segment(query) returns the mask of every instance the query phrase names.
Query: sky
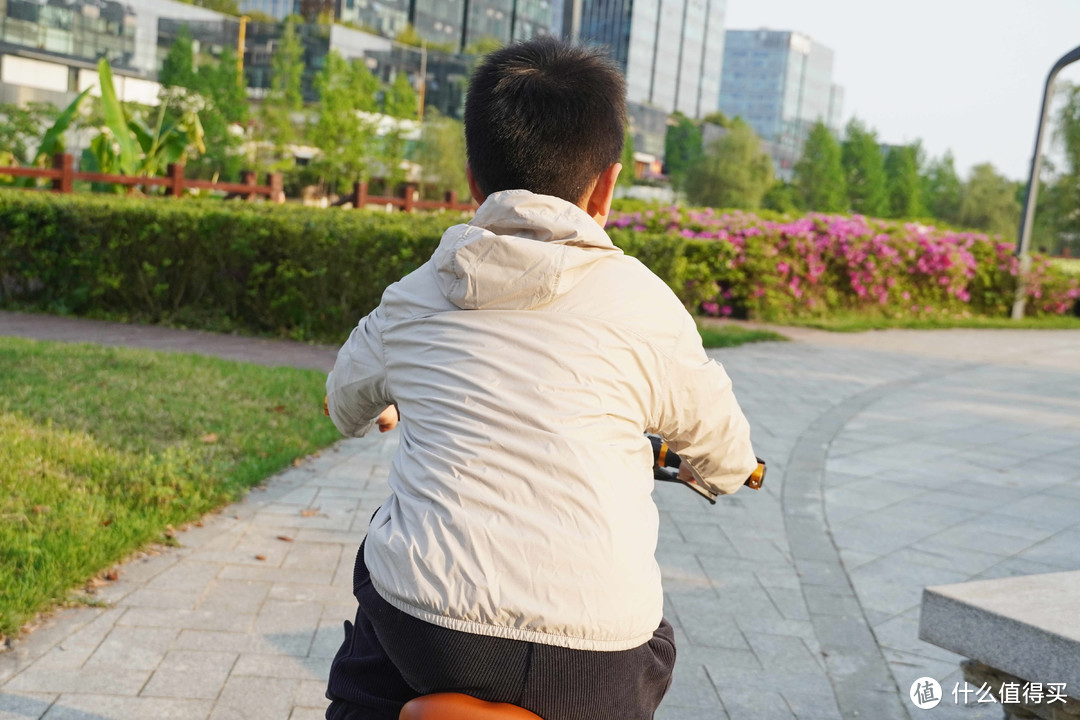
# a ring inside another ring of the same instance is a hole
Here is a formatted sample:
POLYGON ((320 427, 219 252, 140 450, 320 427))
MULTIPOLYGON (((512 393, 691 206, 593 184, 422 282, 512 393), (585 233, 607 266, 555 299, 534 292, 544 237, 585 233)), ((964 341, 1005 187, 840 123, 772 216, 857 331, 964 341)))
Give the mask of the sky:
MULTIPOLYGON (((989 162, 1010 179, 1027 179, 1046 77, 1056 60, 1080 45, 1080 0, 780 0, 727 0, 726 29, 764 29, 800 31, 834 51, 834 81, 845 87, 844 122, 854 115, 876 130, 880 141, 899 145, 921 139, 928 156, 937 158, 950 149, 962 176, 975 164, 989 162)), ((1058 79, 1080 83, 1079 61, 1062 72, 1058 79)))

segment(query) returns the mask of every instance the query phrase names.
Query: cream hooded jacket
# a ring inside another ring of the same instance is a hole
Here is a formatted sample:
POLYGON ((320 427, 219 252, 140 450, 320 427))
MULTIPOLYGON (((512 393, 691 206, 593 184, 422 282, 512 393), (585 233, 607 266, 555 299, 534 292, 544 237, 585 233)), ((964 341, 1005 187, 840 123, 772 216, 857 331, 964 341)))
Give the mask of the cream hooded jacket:
POLYGON ((341 433, 362 437, 390 401, 399 404, 401 437, 388 478, 392 493, 372 519, 364 554, 375 589, 392 605, 417 618, 451 629, 586 650, 618 651, 639 646, 650 639, 662 616, 661 576, 655 557, 659 515, 652 499, 652 454, 644 431, 661 434, 707 484, 724 493, 737 490, 756 465, 746 422, 724 369, 706 356, 694 323, 670 289, 638 261, 623 254, 585 211, 558 198, 508 190, 489 196, 470 223, 449 228, 430 261, 385 291, 380 306, 360 322, 342 349, 327 383, 329 413, 341 433))

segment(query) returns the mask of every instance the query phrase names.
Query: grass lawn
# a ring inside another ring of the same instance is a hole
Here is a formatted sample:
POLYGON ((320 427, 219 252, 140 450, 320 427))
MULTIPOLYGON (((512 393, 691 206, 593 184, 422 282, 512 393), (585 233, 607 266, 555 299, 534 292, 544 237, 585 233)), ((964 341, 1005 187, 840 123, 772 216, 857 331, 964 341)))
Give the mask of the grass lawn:
POLYGON ((703 343, 706 348, 717 348, 732 347, 748 343, 768 341, 787 341, 786 337, 772 331, 749 328, 734 324, 699 324, 699 331, 702 337, 703 343))
POLYGON ((319 372, 257 366, 209 358, 137 350, 0 338, 0 636, 14 633, 38 611, 67 599, 71 590, 146 543, 162 540, 167 527, 191 520, 238 497, 248 487, 340 437, 322 411, 325 375, 319 372))
POLYGON ((961 328, 990 329, 1030 329, 1053 330, 1065 329, 1080 330, 1080 318, 1073 316, 1050 316, 1014 321, 1008 318, 990 318, 982 317, 960 318, 875 318, 841 315, 827 318, 800 318, 786 320, 781 324, 815 328, 839 332, 860 332, 872 330, 897 329, 915 329, 919 330, 961 328))

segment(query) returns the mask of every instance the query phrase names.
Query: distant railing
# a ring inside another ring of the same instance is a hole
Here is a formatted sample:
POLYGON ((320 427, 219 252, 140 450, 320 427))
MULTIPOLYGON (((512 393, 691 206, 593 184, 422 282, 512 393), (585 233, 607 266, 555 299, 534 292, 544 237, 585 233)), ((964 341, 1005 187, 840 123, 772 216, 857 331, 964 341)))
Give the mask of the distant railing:
MULTIPOLYGON (((139 187, 164 187, 168 196, 181 198, 187 189, 215 191, 227 193, 227 197, 253 200, 261 196, 278 203, 285 202, 282 174, 269 172, 265 186, 257 184, 256 172, 243 171, 241 183, 215 182, 184 178, 184 164, 169 164, 166 177, 120 175, 75 171, 73 155, 60 153, 53 156, 53 168, 0 167, 0 176, 24 177, 50 180, 52 191, 65 194, 74 192, 74 182, 78 181, 139 187)), ((400 196, 369 195, 367 182, 357 182, 350 193, 340 198, 336 205, 350 204, 354 208, 363 208, 369 205, 379 205, 397 208, 405 212, 440 209, 470 211, 477 206, 472 202, 459 202, 456 191, 446 191, 443 201, 421 200, 416 184, 405 184, 400 196)))
POLYGON ((259 196, 264 196, 275 202, 284 202, 285 198, 281 173, 268 173, 266 185, 258 185, 256 173, 252 171, 243 171, 241 183, 216 182, 184 178, 184 164, 170 164, 167 169, 168 175, 164 177, 123 175, 74 171, 74 157, 69 154, 61 153, 54 155, 52 169, 16 167, 0 167, 0 175, 51 180, 51 188, 54 192, 66 194, 74 192, 74 181, 149 187, 165 187, 167 196, 182 197, 186 189, 193 189, 225 192, 231 197, 253 200, 259 196))
POLYGON ((369 195, 369 186, 367 182, 356 182, 349 194, 343 196, 334 204, 338 206, 349 204, 354 208, 363 208, 369 205, 380 205, 396 207, 405 212, 412 212, 416 210, 447 210, 470 211, 475 210, 477 206, 471 199, 467 202, 460 202, 456 191, 451 190, 446 192, 442 201, 421 200, 417 186, 411 183, 404 185, 400 196, 375 196, 369 195))

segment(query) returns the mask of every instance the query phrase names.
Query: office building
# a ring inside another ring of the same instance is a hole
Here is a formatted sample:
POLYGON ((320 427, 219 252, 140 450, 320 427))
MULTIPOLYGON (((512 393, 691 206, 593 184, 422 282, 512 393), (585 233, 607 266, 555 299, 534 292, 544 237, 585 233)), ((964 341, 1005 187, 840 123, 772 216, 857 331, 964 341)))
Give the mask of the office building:
POLYGON ((553 20, 552 0, 337 0, 336 11, 338 19, 390 38, 395 38, 410 23, 419 35, 434 49, 450 52, 459 52, 478 42, 493 39, 503 44, 550 34, 553 20))
POLYGON ((821 121, 837 133, 842 115, 843 89, 832 82, 833 54, 831 50, 796 32, 762 30, 731 30, 726 33, 719 110, 731 117, 738 116, 747 121, 761 138, 771 144, 775 169, 780 177, 790 178, 794 165, 801 156, 806 137, 814 123, 821 121))
POLYGON ((64 3, 44 3, 37 0, 0 0, 0 101, 13 103, 46 102, 63 107, 85 88, 98 86, 97 63, 102 57, 108 60, 114 74, 114 85, 122 100, 156 105, 159 87, 155 81, 159 63, 158 32, 160 22, 166 17, 191 22, 225 20, 227 16, 192 5, 171 0, 141 0, 137 3, 117 2, 110 0, 70 0, 64 3))
POLYGON ((694 119, 715 111, 719 100, 721 68, 723 64, 725 0, 568 0, 562 10, 562 35, 570 40, 606 46, 627 77, 628 101, 660 108, 668 112, 678 111, 694 119))
POLYGON ((240 0, 239 7, 241 13, 257 13, 281 20, 290 15, 301 13, 300 0, 240 0))

